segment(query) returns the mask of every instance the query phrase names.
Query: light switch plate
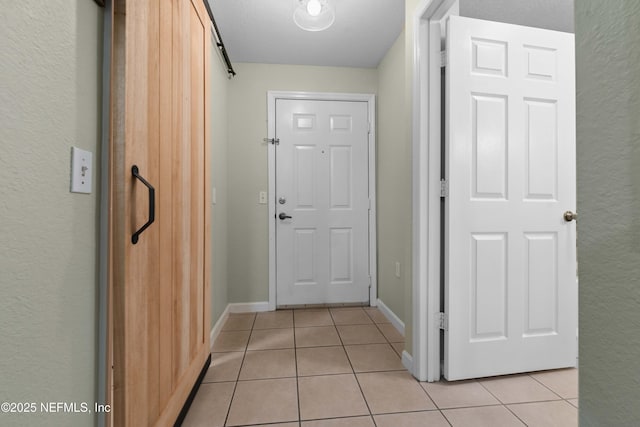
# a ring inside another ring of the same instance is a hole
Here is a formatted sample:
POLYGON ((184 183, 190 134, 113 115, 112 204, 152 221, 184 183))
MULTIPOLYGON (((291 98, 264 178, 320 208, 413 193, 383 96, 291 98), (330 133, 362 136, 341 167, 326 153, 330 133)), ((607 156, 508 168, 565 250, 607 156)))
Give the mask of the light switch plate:
POLYGON ((92 176, 93 172, 92 161, 92 152, 80 149, 76 147, 71 147, 71 187, 70 191, 76 193, 81 193, 90 194, 92 191, 92 176))
POLYGON ((259 192, 259 204, 267 204, 267 193, 266 191, 263 191, 259 192))

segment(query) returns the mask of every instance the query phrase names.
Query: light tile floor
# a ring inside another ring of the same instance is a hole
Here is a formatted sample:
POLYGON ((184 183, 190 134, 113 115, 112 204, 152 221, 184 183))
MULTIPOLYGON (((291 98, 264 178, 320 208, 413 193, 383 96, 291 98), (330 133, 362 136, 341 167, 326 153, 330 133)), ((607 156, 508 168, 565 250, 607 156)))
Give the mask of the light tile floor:
POLYGON ((565 427, 577 426, 577 369, 568 369, 459 382, 420 383, 408 374, 400 361, 404 339, 377 308, 342 307, 287 310, 265 313, 231 314, 213 346, 212 362, 182 426, 189 427, 239 426, 260 425, 287 427, 417 427, 423 426, 490 427, 522 426, 565 427))

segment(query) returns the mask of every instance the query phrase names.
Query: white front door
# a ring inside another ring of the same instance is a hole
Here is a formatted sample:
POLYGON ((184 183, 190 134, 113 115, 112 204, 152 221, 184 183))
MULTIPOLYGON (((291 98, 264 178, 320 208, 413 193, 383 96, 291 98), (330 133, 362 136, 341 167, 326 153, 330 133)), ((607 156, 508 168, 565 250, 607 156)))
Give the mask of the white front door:
POLYGON ((321 304, 330 303, 364 303, 369 301, 369 242, 368 109, 367 102, 302 100, 277 99, 275 136, 280 141, 276 147, 276 259, 277 305, 321 304))
POLYGON ((452 16, 449 20, 447 42, 448 61, 446 75, 447 122, 446 173, 450 192, 445 203, 445 311, 448 317, 445 335, 445 378, 451 380, 575 366, 577 319, 576 226, 563 218, 564 211, 576 211, 574 38, 572 34, 452 16))

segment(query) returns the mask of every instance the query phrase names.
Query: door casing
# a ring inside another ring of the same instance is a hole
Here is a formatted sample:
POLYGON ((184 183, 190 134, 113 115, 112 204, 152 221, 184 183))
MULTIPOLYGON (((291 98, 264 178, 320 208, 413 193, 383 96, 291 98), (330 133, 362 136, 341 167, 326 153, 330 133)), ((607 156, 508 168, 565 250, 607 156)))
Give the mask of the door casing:
POLYGON ((412 192, 412 225, 413 229, 412 254, 412 293, 413 315, 412 354, 410 370, 418 380, 431 382, 440 380, 440 334, 439 323, 440 301, 440 234, 441 228, 440 205, 441 135, 441 81, 440 66, 441 37, 440 22, 459 0, 421 0, 413 15, 412 144, 412 192))
MULTIPOLYGON (((276 99, 316 100, 329 101, 353 101, 368 102, 368 118, 370 125, 368 140, 369 153, 368 166, 369 197, 371 201, 371 208, 369 212, 369 274, 371 278, 370 299, 370 306, 377 306, 377 279, 376 234, 376 194, 375 180, 376 176, 375 137, 375 95, 370 94, 309 92, 286 91, 268 91, 267 95, 268 107, 268 128, 267 139, 273 139, 276 135, 276 99)), ((276 188, 276 175, 275 148, 273 144, 267 143, 268 159, 268 213, 269 235, 269 296, 268 307, 270 311, 276 310, 276 224, 275 220, 276 210, 275 192, 276 188)))

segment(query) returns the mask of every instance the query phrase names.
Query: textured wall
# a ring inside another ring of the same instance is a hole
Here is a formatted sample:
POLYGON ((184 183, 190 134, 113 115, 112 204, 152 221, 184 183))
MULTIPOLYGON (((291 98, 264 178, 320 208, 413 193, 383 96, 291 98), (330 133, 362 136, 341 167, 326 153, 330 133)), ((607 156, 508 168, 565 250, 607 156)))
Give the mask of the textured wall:
POLYGON ((233 65, 238 74, 230 83, 228 97, 228 189, 229 215, 228 238, 228 260, 229 302, 255 302, 268 300, 268 225, 267 218, 268 206, 258 204, 259 191, 268 191, 267 145, 261 141, 267 136, 267 90, 376 93, 377 87, 377 70, 368 69, 302 66, 238 63, 233 65))
MULTIPOLYGON (((91 0, 22 0, 1 2, 0 16, 0 199, 0 401, 43 402, 94 402, 96 394, 97 292, 98 170, 102 40, 102 10, 91 0), (93 195, 69 193, 70 148, 74 145, 94 152, 93 195)), ((94 423, 94 415, 61 414, 45 415, 10 415, 0 413, 0 425, 88 426, 94 423)))
POLYGON ((213 182, 211 187, 215 189, 216 197, 216 202, 212 207, 212 260, 211 295, 212 301, 211 326, 213 326, 223 312, 228 303, 227 250, 228 234, 227 212, 228 204, 227 181, 227 144, 228 136, 227 125, 228 117, 227 113, 228 89, 229 81, 227 77, 226 66, 222 60, 218 48, 212 42, 211 65, 211 92, 210 96, 211 104, 211 134, 212 176, 213 182))
POLYGON ((404 70, 404 33, 401 33, 378 67, 377 172, 378 282, 378 296, 401 320, 405 322, 405 293, 411 289, 411 167, 410 163, 411 149, 410 133, 405 121, 404 88, 405 79, 404 70), (400 278, 395 277, 395 262, 401 263, 400 278))
POLYGON ((577 167, 578 189, 578 252, 580 288, 580 426, 637 426, 640 415, 638 397, 640 390, 640 2, 633 0, 615 1, 583 0, 576 3, 577 77, 577 167))
POLYGON ((548 29, 567 32, 574 32, 573 12, 574 0, 460 0, 460 16, 470 17, 480 19, 548 29))

